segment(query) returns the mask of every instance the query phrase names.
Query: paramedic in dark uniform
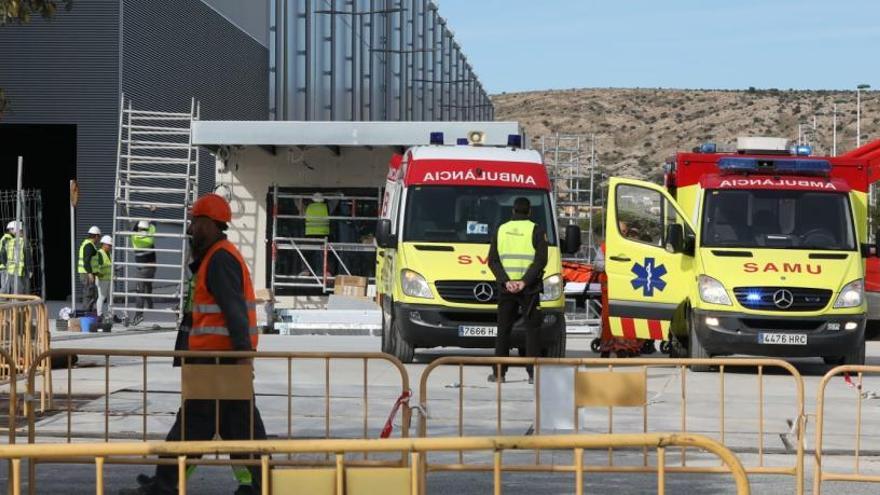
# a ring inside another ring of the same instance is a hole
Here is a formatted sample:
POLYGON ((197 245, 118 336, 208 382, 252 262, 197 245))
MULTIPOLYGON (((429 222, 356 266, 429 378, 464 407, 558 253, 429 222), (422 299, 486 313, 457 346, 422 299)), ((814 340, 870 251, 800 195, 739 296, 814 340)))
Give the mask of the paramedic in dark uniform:
MULTIPOLYGON (((501 225, 491 242, 488 264, 496 278, 499 293, 498 304, 498 327, 496 339, 495 355, 502 357, 509 356, 511 333, 515 322, 522 317, 526 330, 526 357, 538 357, 540 350, 540 338, 539 333, 542 321, 540 306, 540 297, 543 287, 543 277, 548 255, 548 242, 546 230, 530 220, 531 206, 527 198, 519 197, 514 202, 512 219, 501 225)), ((495 367, 489 377, 489 382, 504 381, 506 367, 501 367, 501 377, 495 376, 499 369, 495 367)), ((533 370, 530 365, 527 369, 529 377, 529 383, 533 383, 533 370)))

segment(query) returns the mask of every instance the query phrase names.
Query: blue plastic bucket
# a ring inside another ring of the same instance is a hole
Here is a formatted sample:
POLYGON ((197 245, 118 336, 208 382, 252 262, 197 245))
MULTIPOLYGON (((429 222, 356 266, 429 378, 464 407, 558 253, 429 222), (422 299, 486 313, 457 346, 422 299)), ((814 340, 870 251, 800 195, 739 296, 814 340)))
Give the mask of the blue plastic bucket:
POLYGON ((97 317, 93 316, 87 316, 80 319, 81 332, 86 333, 95 332, 97 324, 97 317))

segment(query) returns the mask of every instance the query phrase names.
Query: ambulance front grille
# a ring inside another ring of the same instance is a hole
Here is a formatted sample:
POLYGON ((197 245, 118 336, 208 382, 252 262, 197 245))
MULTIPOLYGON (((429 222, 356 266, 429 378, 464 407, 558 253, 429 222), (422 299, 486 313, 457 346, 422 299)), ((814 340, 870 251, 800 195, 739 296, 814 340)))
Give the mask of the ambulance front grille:
POLYGON ((447 281, 435 281, 435 286, 440 297, 446 301, 455 303, 472 304, 497 304, 497 289, 494 281, 447 281), (478 285, 481 285, 479 292, 481 299, 478 299, 476 290, 478 285), (491 295, 486 292, 491 290, 491 295))
POLYGON ((783 287, 739 287, 734 289, 734 294, 739 304, 746 308, 755 310, 795 312, 816 311, 823 309, 828 305, 833 292, 827 289, 783 287), (778 299, 782 305, 777 305, 773 298, 778 299), (781 291, 788 291, 788 294, 778 293, 781 291))

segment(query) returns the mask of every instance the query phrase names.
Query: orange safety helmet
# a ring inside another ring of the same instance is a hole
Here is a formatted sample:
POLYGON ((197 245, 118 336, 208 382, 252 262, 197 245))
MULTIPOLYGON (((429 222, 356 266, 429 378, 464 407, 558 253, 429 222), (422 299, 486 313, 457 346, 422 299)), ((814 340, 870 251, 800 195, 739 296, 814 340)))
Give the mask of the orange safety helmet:
POLYGON ((204 216, 212 219, 218 222, 227 223, 231 222, 231 209, 228 202, 221 196, 213 193, 209 193, 199 198, 193 205, 191 212, 193 217, 204 216))

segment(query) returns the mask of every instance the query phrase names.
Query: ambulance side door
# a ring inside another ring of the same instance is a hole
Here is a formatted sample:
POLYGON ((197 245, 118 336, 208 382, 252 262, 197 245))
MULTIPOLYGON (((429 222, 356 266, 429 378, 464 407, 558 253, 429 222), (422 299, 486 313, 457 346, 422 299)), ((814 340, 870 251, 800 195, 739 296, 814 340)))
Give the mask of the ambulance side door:
POLYGON ((662 187, 648 182, 619 178, 610 178, 608 210, 606 217, 605 269, 608 279, 609 323, 612 334, 618 337, 666 340, 674 313, 680 304, 685 301, 695 280, 693 250, 695 238, 693 229, 673 199, 662 187), (675 233, 669 230, 679 230, 683 243, 677 244, 683 252, 675 252, 667 241, 674 240, 675 233), (681 226, 670 229, 670 225, 681 226))
MULTIPOLYGON (((377 245, 376 258, 376 274, 377 294, 388 296, 392 296, 394 284, 393 269, 397 246, 382 247, 377 245)), ((383 198, 383 204, 380 218, 390 220, 393 234, 397 234, 401 231, 399 227, 400 205, 403 189, 399 182, 389 181, 386 186, 383 198)))

